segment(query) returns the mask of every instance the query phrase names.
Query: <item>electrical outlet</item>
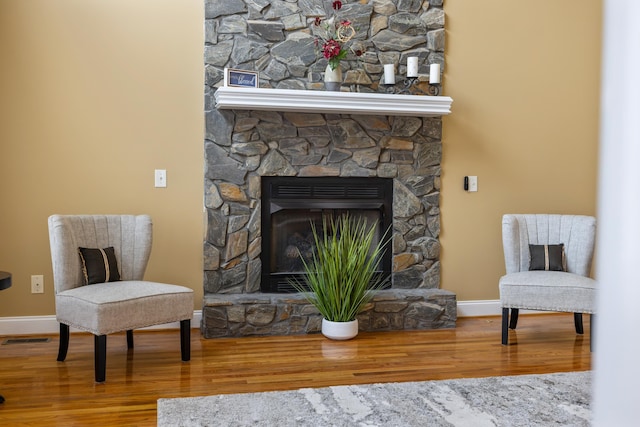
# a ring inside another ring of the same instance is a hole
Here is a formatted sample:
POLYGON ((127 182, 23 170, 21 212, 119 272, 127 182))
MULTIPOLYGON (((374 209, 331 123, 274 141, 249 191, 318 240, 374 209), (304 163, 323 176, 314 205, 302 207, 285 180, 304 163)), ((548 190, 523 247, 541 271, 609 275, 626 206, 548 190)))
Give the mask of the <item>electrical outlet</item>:
POLYGON ((167 178, 165 169, 156 169, 155 172, 155 187, 158 188, 162 188, 167 187, 167 183, 166 180, 167 178))
POLYGON ((44 293, 44 276, 42 275, 32 275, 31 278, 31 293, 34 294, 40 294, 44 293))

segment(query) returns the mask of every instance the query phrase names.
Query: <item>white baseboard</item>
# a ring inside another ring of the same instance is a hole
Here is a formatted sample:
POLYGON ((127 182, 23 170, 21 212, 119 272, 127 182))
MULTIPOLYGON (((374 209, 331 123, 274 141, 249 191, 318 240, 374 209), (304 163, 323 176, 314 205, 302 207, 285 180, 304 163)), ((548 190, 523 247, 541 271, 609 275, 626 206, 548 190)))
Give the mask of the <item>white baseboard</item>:
POLYGON ((473 300, 469 301, 457 301, 457 317, 473 317, 482 316, 501 315, 501 308, 499 300, 473 300))
MULTIPOLYGON (((499 300, 474 300, 470 301, 457 301, 457 317, 469 317, 492 316, 502 316, 502 308, 499 300)), ((552 313, 549 311, 527 310, 521 309, 518 314, 541 314, 552 313)))
MULTIPOLYGON (((59 324, 56 319, 55 315, 50 315, 46 316, 34 316, 6 317, 0 318, 0 336, 17 335, 52 334, 59 334, 59 324)), ((165 329, 179 329, 179 321, 171 323, 142 328, 142 330, 165 329)), ((191 324, 192 328, 199 328, 202 317, 202 310, 195 310, 191 324)), ((78 332, 73 327, 70 332, 78 332)))
MULTIPOLYGON (((36 316, 4 317, 0 318, 0 336, 15 335, 54 334, 59 333, 59 325, 54 315, 47 316, 36 316)), ((501 315, 501 308, 499 300, 473 300, 469 301, 457 301, 457 317, 473 317, 501 315)), ((168 324, 154 326, 142 329, 179 329, 179 323, 176 322, 168 324)), ((198 328, 201 323, 202 315, 202 310, 195 310, 192 325, 193 328, 198 328)), ((522 310, 521 314, 529 313, 529 311, 522 310)), ((530 313, 543 313, 539 311, 533 311, 530 313)))

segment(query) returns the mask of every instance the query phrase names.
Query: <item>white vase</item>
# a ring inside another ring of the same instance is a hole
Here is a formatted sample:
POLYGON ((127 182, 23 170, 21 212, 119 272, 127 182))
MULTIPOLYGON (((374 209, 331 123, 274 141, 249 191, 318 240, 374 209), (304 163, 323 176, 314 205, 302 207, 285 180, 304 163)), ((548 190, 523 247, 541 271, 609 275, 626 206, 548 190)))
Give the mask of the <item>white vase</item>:
POLYGON ((356 319, 352 321, 346 322, 336 322, 327 320, 323 318, 321 330, 322 334, 328 338, 335 340, 347 340, 355 337, 358 333, 358 320, 356 319))
POLYGON ((342 71, 339 65, 334 69, 332 70, 330 65, 327 65, 324 75, 324 79, 325 89, 329 91, 339 91, 342 83, 342 71))

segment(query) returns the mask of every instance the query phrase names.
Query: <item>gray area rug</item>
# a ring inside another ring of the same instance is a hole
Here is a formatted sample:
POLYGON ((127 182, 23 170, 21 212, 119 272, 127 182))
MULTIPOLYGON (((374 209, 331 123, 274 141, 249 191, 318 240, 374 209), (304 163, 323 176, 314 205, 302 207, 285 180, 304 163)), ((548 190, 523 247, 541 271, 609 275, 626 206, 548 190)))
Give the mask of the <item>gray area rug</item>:
POLYGON ((307 388, 291 391, 220 395, 201 397, 158 400, 158 426, 310 426, 468 426, 472 427, 495 426, 590 426, 591 371, 537 375, 529 375, 434 381, 340 386, 321 388, 307 388))

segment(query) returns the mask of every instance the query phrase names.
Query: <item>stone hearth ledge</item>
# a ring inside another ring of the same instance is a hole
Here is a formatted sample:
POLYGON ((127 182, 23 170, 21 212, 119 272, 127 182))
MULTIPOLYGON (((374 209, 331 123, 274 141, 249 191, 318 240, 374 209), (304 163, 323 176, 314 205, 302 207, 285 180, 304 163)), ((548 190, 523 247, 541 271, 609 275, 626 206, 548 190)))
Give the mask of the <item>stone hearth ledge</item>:
MULTIPOLYGON (((253 293, 251 294, 217 294, 205 295, 201 329, 205 338, 234 337, 261 335, 288 335, 320 332, 321 317, 318 311, 299 293, 253 293)), ((392 289, 377 291, 373 300, 358 317, 360 331, 386 331, 455 328, 457 316, 456 295, 452 292, 440 289, 419 289, 392 289)))
POLYGON ((447 115, 451 113, 452 98, 444 96, 429 96, 350 92, 342 92, 303 90, 252 88, 220 87, 215 92, 216 108, 221 109, 288 111, 312 113, 356 114, 379 115, 395 115, 425 117, 431 117, 447 115))

